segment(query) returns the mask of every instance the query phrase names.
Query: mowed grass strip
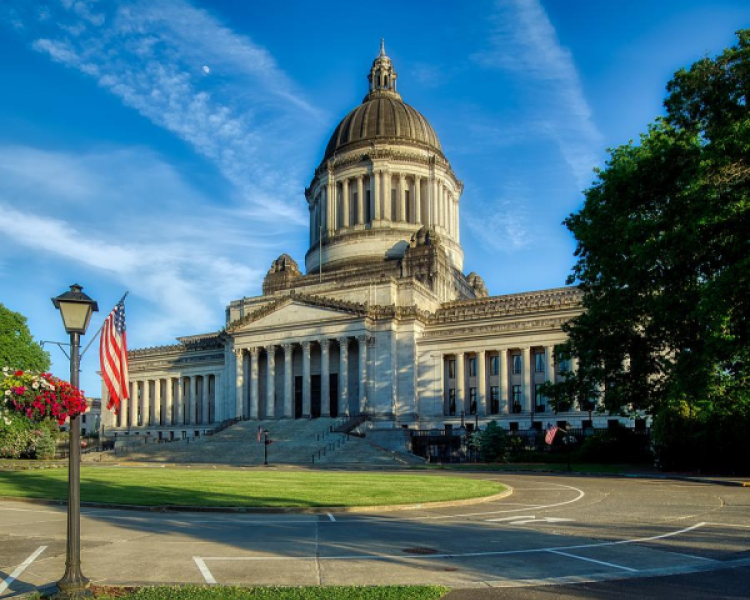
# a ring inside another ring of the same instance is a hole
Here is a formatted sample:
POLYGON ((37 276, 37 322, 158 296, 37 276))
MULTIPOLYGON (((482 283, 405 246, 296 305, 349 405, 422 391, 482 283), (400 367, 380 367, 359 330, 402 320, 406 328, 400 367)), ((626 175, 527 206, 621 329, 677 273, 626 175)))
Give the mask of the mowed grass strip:
MULTIPOLYGON (((448 476, 399 474, 289 471, 291 472, 172 469, 115 467, 111 468, 83 467, 81 471, 81 501, 149 506, 240 507, 348 507, 405 504, 465 499, 493 495, 503 491, 506 487, 496 482, 448 476)), ((67 498, 67 470, 0 472, 0 496, 63 500, 67 498)))
POLYGON ((260 588, 184 586, 186 587, 161 587, 143 588, 130 592, 114 589, 108 594, 106 589, 96 590, 94 597, 98 600, 171 600, 177 598, 184 600, 394 600, 437 600, 448 592, 448 588, 435 586, 393 586, 371 587, 316 587, 282 588, 274 587, 260 588))

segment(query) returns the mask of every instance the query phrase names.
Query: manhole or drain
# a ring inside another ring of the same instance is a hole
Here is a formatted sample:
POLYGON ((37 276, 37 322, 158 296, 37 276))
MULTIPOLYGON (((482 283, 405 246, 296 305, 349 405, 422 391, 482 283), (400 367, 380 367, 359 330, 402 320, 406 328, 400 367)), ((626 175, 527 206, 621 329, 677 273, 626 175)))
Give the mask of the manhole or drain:
POLYGON ((413 554, 426 555, 437 554, 440 552, 434 548, 424 547, 414 547, 410 548, 406 548, 402 550, 404 553, 413 554))

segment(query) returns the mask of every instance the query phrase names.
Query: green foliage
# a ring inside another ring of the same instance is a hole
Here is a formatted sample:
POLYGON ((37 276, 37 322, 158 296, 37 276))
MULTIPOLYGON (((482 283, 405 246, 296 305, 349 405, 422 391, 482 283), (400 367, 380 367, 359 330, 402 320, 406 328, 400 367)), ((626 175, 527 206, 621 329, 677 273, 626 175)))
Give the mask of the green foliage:
POLYGON ((129 594, 123 595, 119 590, 111 595, 106 594, 106 588, 94 596, 99 600, 119 599, 130 600, 171 600, 175 598, 186 600, 364 600, 437 600, 448 592, 448 588, 437 586, 407 586, 358 587, 353 586, 299 587, 267 587, 247 588, 227 586, 189 586, 147 587, 141 588, 129 594))
POLYGON ((7 366, 11 368, 41 372, 47 371, 50 366, 50 355, 34 342, 27 325, 27 319, 19 313, 10 310, 0 303, 0 366, 7 366))
POLYGON ((687 69, 680 70, 669 83, 665 116, 650 126, 639 142, 616 147, 594 185, 586 191, 584 207, 564 221, 577 240, 577 262, 568 283, 579 282, 585 311, 564 327, 570 338, 556 352, 561 359, 578 358, 578 370, 546 393, 554 403, 583 402, 602 397, 607 410, 615 412, 643 409, 653 413, 679 399, 690 405, 706 400, 716 403, 729 392, 742 395, 750 389, 748 374, 750 360, 750 113, 747 102, 750 85, 750 30, 738 32, 738 44, 714 59, 704 58, 687 69))
POLYGON ((573 460, 581 462, 604 463, 653 463, 653 455, 645 447, 643 435, 639 434, 628 428, 618 427, 611 430, 598 432, 585 438, 580 448, 573 452, 573 460))
POLYGON ((744 398, 722 399, 713 402, 709 401, 689 404, 683 400, 674 402, 660 410, 655 417, 652 432, 657 463, 662 469, 750 474, 750 445, 747 440, 750 429, 750 395, 744 398))
POLYGON ((487 462, 506 462, 509 458, 513 450, 519 445, 520 441, 516 436, 509 436, 506 432, 497 422, 493 420, 482 430, 474 433, 470 441, 470 446, 474 449, 479 452, 480 460, 487 462))
POLYGON ((45 422, 35 423, 29 420, 25 415, 10 410, 0 410, 0 458, 31 458, 48 459, 54 457, 56 441, 61 434, 53 422, 45 422))

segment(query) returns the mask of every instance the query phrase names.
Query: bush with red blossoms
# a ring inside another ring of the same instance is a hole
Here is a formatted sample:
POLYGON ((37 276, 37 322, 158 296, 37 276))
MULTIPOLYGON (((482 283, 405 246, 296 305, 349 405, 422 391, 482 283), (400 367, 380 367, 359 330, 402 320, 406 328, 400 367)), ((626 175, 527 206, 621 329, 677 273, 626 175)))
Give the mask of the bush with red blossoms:
POLYGON ((59 425, 63 425, 68 418, 83 414, 87 409, 85 397, 82 391, 76 388, 69 383, 54 376, 49 373, 34 373, 10 369, 4 366, 0 380, 0 410, 4 408, 24 415, 31 421, 56 420, 59 425))

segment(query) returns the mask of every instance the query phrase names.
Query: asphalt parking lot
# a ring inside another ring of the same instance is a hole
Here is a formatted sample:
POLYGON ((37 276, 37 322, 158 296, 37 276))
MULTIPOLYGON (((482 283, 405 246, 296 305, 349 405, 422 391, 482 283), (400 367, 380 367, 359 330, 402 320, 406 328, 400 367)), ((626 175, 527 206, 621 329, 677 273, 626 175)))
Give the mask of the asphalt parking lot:
MULTIPOLYGON (((501 590, 511 588, 529 598, 544 598, 553 586, 577 584, 567 589, 582 594, 603 586, 605 596, 581 595, 575 597, 615 597, 637 582, 652 586, 669 581, 696 581, 692 588, 699 592, 702 582, 746 574, 750 565, 750 489, 669 480, 539 475, 469 474, 461 476, 500 480, 514 488, 509 498, 471 506, 379 513, 274 514, 168 513, 82 508, 82 562, 84 574, 96 583, 107 585, 175 583, 261 585, 312 585, 439 584, 463 590, 455 598, 509 597, 501 590)), ((0 597, 15 595, 54 583, 64 573, 66 508, 4 501, 0 505, 0 597)))

